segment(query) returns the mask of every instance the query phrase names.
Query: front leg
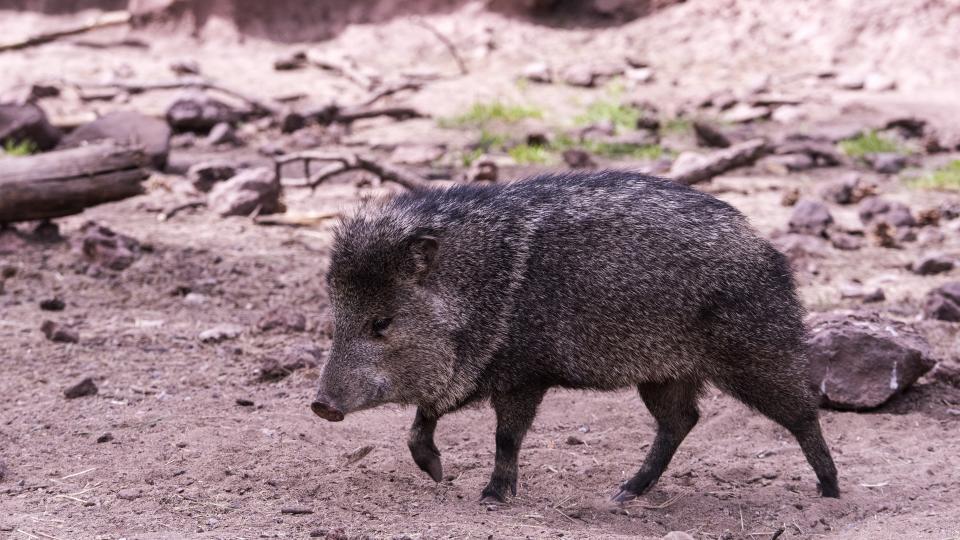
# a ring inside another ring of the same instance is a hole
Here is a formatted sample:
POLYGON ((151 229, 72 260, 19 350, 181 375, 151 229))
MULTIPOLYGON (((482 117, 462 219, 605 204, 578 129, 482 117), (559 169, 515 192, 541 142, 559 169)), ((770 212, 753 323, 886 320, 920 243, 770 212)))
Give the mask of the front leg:
POLYGON ((505 502, 508 490, 512 495, 516 495, 518 472, 518 455, 523 438, 530 427, 537 412, 537 408, 546 390, 536 389, 528 389, 508 394, 496 394, 490 399, 497 416, 495 467, 489 482, 482 492, 482 503, 505 502))
POLYGON ((408 445, 415 463, 435 481, 440 482, 443 477, 442 466, 440 458, 440 453, 434 442, 434 434, 437 423, 438 417, 427 412, 422 408, 418 406, 415 419, 411 427, 408 441, 408 445))

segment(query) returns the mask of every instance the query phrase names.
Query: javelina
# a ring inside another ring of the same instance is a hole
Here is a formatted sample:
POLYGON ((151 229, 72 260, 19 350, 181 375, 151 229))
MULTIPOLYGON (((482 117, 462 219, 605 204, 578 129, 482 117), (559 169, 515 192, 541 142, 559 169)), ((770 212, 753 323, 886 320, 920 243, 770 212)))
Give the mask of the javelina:
POLYGON ((468 404, 489 399, 497 416, 495 467, 482 499, 500 501, 516 491, 519 447, 549 387, 607 390, 635 386, 658 424, 657 435, 641 467, 613 499, 622 502, 638 496, 657 482, 682 440, 698 421, 697 400, 709 382, 787 428, 796 438, 817 475, 823 496, 838 497, 837 473, 819 426, 816 399, 808 384, 803 315, 787 260, 749 226, 744 216, 723 201, 668 180, 622 172, 542 176, 509 185, 456 187, 407 193, 343 221, 336 232, 327 281, 334 314, 334 342, 311 409, 322 418, 339 422, 345 414, 387 403, 418 405, 408 444, 416 464, 438 482, 442 477, 440 454, 432 439, 439 418, 468 404))

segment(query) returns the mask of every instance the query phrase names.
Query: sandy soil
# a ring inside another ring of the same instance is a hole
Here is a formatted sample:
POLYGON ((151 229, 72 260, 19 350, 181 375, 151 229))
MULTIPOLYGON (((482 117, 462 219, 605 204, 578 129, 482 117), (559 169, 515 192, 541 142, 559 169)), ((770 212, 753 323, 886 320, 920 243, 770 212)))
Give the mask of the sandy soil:
MULTIPOLYGON (((771 538, 782 528, 781 538, 960 538, 960 390, 928 377, 888 405, 872 413, 823 411, 823 426, 840 472, 842 499, 819 499, 812 471, 786 431, 714 390, 702 401, 702 418, 653 492, 621 509, 605 501, 638 466, 654 435, 653 421, 634 392, 603 394, 551 391, 521 453, 520 495, 506 506, 487 508, 476 501, 493 465, 493 413, 485 406, 444 417, 436 434, 448 479, 436 485, 413 464, 405 445, 412 409, 385 408, 359 413, 338 424, 323 423, 308 410, 330 338, 327 297, 323 288, 330 224, 309 228, 263 227, 243 218, 220 219, 200 209, 159 224, 155 213, 177 198, 168 188, 176 178, 157 173, 148 194, 58 221, 65 237, 76 237, 83 222, 93 219, 148 246, 135 264, 120 273, 93 269, 67 242, 28 246, 0 258, 0 268, 8 270, 0 300, 0 533, 11 538, 517 538, 658 538, 673 530, 687 531, 696 538, 771 538), (264 360, 313 362, 278 381, 258 380, 264 360), (50 343, 39 330, 43 320, 54 320, 80 333, 78 344, 50 343), (258 329, 259 321, 274 312, 305 316, 306 330, 258 329), (240 325, 242 334, 218 343, 201 343, 198 333, 223 324, 240 325), (66 401, 62 391, 85 377, 95 378, 98 395, 66 401), (57 296, 67 303, 63 312, 42 311, 38 303, 57 296)), ((357 99, 364 93, 317 71, 273 73, 272 58, 297 46, 209 39, 199 42, 153 34, 151 53, 120 49, 99 52, 60 43, 0 58, 9 87, 46 78, 86 79, 105 77, 128 65, 139 79, 167 78, 169 60, 191 56, 213 77, 267 96, 304 91, 312 101, 357 99)), ((435 17, 440 29, 461 28, 465 42, 482 45, 484 25, 471 26, 471 16, 497 28, 501 48, 470 61, 481 67, 471 75, 430 85, 409 101, 443 116, 490 97, 540 100, 561 115, 604 91, 563 87, 522 88, 512 79, 531 39, 540 39, 554 52, 575 43, 619 43, 621 53, 631 35, 707 4, 692 2, 666 15, 600 31, 550 29, 470 10, 435 17)), ((875 309, 916 321, 926 290, 960 276, 960 269, 933 277, 915 276, 903 266, 930 249, 913 243, 899 251, 870 246, 853 253, 826 248, 826 256, 798 269, 803 296, 812 313, 857 308, 857 300, 841 300, 839 289, 855 279, 885 289, 888 298, 875 309)), ((748 169, 701 186, 738 207, 768 236, 784 230, 791 210, 779 204, 789 187, 811 196, 841 171, 822 169, 783 178, 748 169)), ((421 64, 446 72, 454 66, 433 39, 399 41, 400 20, 352 27, 322 46, 370 58, 383 51, 378 70, 421 64)), ((866 95, 811 89, 809 114, 820 119, 869 105, 871 115, 931 109, 949 75, 938 72, 923 92, 866 95)), ((285 198, 293 210, 342 210, 387 188, 361 186, 349 178, 314 192, 290 189, 285 198)), ((459 135, 420 121, 361 125, 350 137, 361 142, 452 141, 459 135)), ((51 114, 66 116, 121 107, 160 112, 171 97, 152 93, 120 103, 51 102, 51 114)), ((956 324, 917 321, 939 359, 956 366, 960 332, 956 324)), ((880 192, 920 210, 960 196, 910 190, 890 179, 881 183, 880 192)), ((676 95, 669 75, 655 85, 635 90, 669 108, 706 91, 683 83, 676 95)), ((943 224, 946 241, 936 251, 960 257, 958 222, 943 224)), ((930 120, 949 126, 957 107, 945 99, 930 120)), ((171 159, 196 160, 207 155, 199 148, 178 148, 171 159)), ((830 208, 840 223, 856 223, 855 208, 830 208)), ((513 178, 528 169, 507 168, 504 175, 513 178)), ((664 72, 683 71, 664 59, 664 72)), ((259 159, 251 148, 237 158, 259 159)))

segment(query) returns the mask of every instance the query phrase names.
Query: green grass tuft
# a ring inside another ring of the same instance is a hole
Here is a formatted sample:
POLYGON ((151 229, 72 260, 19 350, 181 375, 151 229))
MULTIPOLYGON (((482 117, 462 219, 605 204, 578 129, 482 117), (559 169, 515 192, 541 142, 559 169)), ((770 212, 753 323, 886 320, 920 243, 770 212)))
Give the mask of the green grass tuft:
POLYGON ((553 161, 555 156, 549 147, 525 144, 520 144, 509 149, 508 153, 517 164, 544 164, 553 161))
POLYGON ((538 119, 544 116, 543 111, 538 108, 527 106, 506 104, 500 101, 485 103, 474 103, 469 110, 460 115, 439 120, 441 127, 483 127, 492 123, 513 124, 525 119, 538 119))
POLYGON ((847 155, 854 158, 860 158, 868 154, 878 153, 903 152, 903 149, 895 142, 878 134, 876 131, 870 131, 853 138, 840 141, 839 145, 841 150, 847 155))
POLYGON ((617 128, 634 129, 638 120, 641 116, 641 112, 635 108, 612 101, 606 100, 598 100, 590 104, 585 112, 575 118, 575 122, 580 125, 588 125, 606 121, 612 122, 617 128))
POLYGON ((587 140, 583 144, 584 149, 594 154, 614 158, 628 158, 640 160, 652 160, 660 158, 664 155, 664 149, 658 145, 649 145, 645 146, 627 143, 623 143, 592 141, 587 140))
POLYGON ((950 191, 956 191, 960 190, 960 160, 953 160, 953 161, 931 172, 924 176, 908 181, 908 185, 913 188, 937 190, 950 191))
POLYGON ((35 143, 30 140, 25 140, 17 142, 9 138, 3 145, 3 153, 10 156, 23 156, 30 155, 36 152, 38 149, 35 143))

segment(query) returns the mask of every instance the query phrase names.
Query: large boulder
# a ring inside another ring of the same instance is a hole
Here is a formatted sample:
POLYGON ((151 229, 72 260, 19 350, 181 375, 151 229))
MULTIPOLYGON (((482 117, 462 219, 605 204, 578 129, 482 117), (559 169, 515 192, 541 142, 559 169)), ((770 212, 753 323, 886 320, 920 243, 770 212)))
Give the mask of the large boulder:
POLYGON ((280 199, 281 193, 281 185, 271 168, 259 167, 241 171, 230 179, 214 185, 209 194, 208 205, 213 211, 222 216, 250 215, 256 211, 260 214, 267 214, 281 212, 285 209, 280 199))
POLYGON ((870 224, 879 221, 885 222, 895 227, 912 227, 916 225, 916 221, 909 207, 901 202, 891 201, 875 196, 870 196, 863 199, 858 207, 858 213, 861 220, 864 224, 870 224))
POLYGON ((11 144, 17 144, 27 141, 31 142, 38 150, 45 151, 54 148, 58 143, 62 135, 59 129, 50 124, 44 111, 34 104, 30 103, 22 104, 0 104, 0 146, 11 144))
POLYGON ((105 115, 91 122, 81 126, 62 139, 60 147, 75 147, 82 143, 110 139, 119 143, 140 146, 149 157, 153 166, 158 169, 163 169, 169 156, 171 128, 162 120, 132 111, 117 111, 105 115))
POLYGON ((809 347, 811 385, 817 388, 824 406, 844 410, 867 410, 877 408, 905 390, 937 363, 930 358, 926 341, 908 325, 874 315, 851 315, 847 316, 827 316, 813 322, 809 347))

